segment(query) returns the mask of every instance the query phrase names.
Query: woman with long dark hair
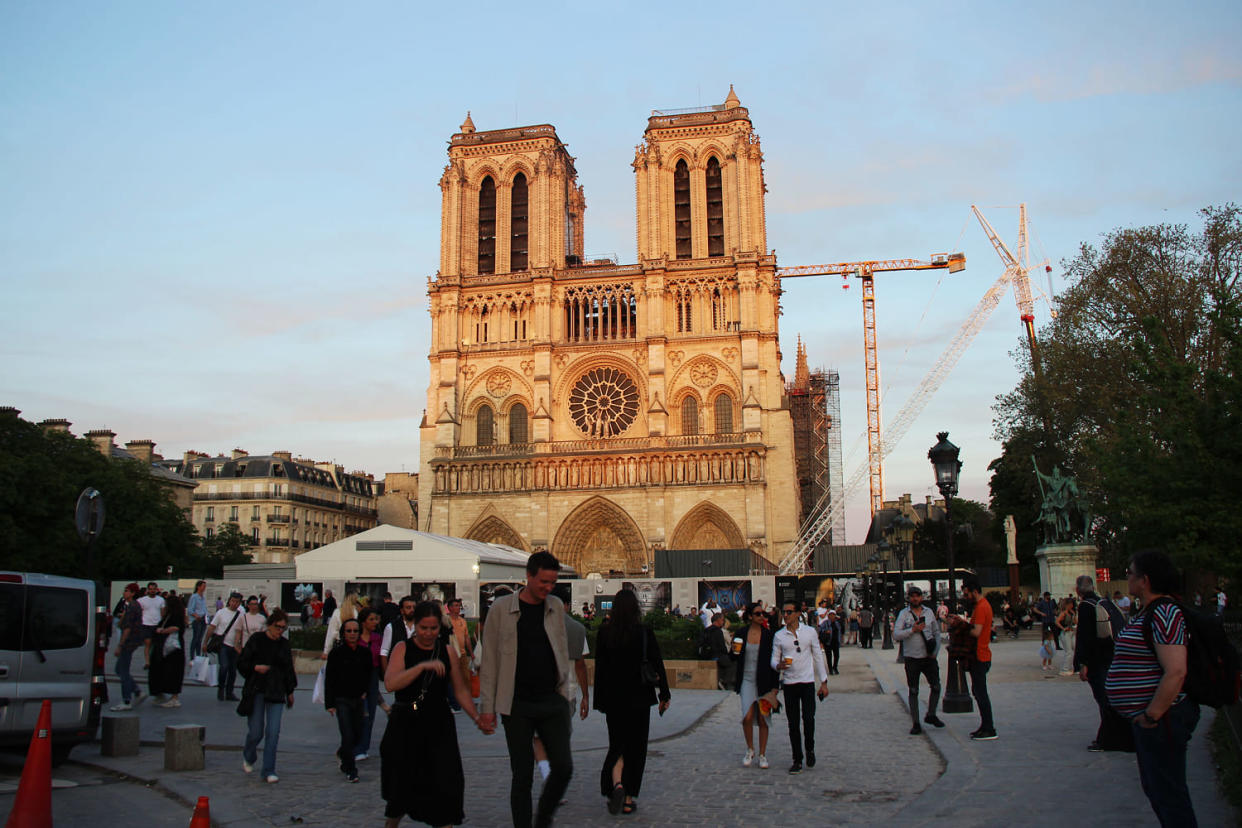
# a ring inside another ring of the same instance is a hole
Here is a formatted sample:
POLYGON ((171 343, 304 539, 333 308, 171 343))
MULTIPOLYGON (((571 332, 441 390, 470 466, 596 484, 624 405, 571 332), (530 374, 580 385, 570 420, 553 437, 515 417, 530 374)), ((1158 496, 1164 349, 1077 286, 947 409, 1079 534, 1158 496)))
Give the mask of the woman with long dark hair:
POLYGON ((359 782, 356 761, 356 750, 364 722, 365 704, 373 671, 371 649, 360 644, 361 626, 356 618, 351 618, 340 625, 340 639, 330 652, 326 665, 324 703, 328 713, 336 718, 340 735, 340 746, 337 752, 341 769, 350 783, 359 782))
POLYGON ((741 722, 747 749, 743 762, 743 767, 750 767, 755 759, 753 735, 754 726, 758 723, 759 735, 758 767, 766 770, 769 766, 766 754, 772 705, 772 700, 763 698, 778 689, 780 676, 770 665, 774 633, 764 626, 765 617, 759 604, 751 603, 744 610, 743 617, 748 626, 736 634, 730 646, 731 657, 742 666, 737 672, 735 691, 740 697, 742 718, 741 722))
POLYGON ((608 621, 601 627, 597 641, 596 655, 594 708, 605 713, 610 744, 600 774, 601 794, 607 798, 609 813, 631 813, 636 810, 646 761, 651 707, 658 703, 661 716, 667 709, 671 699, 667 678, 658 643, 653 632, 641 623, 640 607, 634 592, 622 588, 614 597, 608 621), (643 679, 644 661, 657 676, 655 687, 643 679))
POLYGON ((366 649, 371 655, 372 666, 365 705, 364 719, 355 752, 355 761, 362 761, 368 759, 377 708, 381 706, 387 711, 380 689, 382 678, 380 666, 380 652, 382 640, 381 617, 379 611, 364 607, 358 612, 357 620, 360 626, 359 646, 366 649))
POLYGON ((149 675, 149 692, 156 699, 153 706, 175 708, 182 706, 178 697, 182 690, 185 667, 184 633, 186 626, 186 613, 184 604, 178 595, 170 595, 166 600, 160 624, 154 631, 155 639, 152 646, 151 663, 149 675))
POLYGON ((386 828, 396 828, 402 816, 437 826, 460 824, 464 819, 464 778, 454 717, 448 702, 447 686, 451 680, 462 708, 477 725, 479 719, 458 659, 451 655, 439 605, 429 600, 417 604, 414 611, 415 630, 413 637, 392 647, 385 676, 385 687, 396 694, 381 745, 381 791, 385 802, 386 828))

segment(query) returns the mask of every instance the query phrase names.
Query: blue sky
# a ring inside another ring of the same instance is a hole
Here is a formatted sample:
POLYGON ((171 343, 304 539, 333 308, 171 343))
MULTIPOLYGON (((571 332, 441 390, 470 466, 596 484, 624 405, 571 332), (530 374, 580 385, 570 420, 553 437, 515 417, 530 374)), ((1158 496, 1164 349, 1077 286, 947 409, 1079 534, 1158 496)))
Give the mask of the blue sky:
MULTIPOLYGON (((1112 227, 1195 221, 1197 208, 1238 199, 1242 10, 1236 3, 1047 3, 775 4, 685 3, 660 7, 593 8, 591 4, 438 4, 10 2, 0 7, 0 322, 0 400, 32 419, 67 417, 77 433, 108 426, 123 440, 153 438, 162 452, 284 449, 376 473, 416 469, 427 374, 426 280, 438 268, 439 182, 448 139, 470 109, 479 130, 551 122, 574 155, 587 199, 586 252, 635 260, 633 154, 651 110, 720 103, 732 82, 764 141, 769 241, 782 266, 966 251, 969 269, 951 277, 934 271, 877 277, 877 315, 886 418, 891 419, 1002 268, 968 208, 976 202, 1012 245, 1019 201, 1029 204, 1036 260, 1050 258, 1058 291, 1061 260, 1112 227)), ((963 495, 986 501, 993 398, 1014 386, 1020 326, 1010 294, 886 464, 886 496, 932 494, 926 451, 942 428, 963 448, 963 495)), ((860 291, 823 278, 788 280, 780 330, 788 375, 800 333, 813 364, 841 371, 846 475, 865 458, 860 291)), ((865 489, 851 500, 847 536, 857 543, 867 523, 865 489)))

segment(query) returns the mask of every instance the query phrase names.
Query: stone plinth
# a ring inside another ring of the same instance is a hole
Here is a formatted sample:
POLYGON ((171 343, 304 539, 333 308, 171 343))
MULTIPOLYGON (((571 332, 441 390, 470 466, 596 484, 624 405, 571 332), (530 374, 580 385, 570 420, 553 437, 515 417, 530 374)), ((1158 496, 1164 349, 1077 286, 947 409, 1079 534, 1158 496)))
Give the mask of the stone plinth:
POLYGON ((140 718, 134 714, 104 715, 101 721, 101 754, 105 756, 133 756, 138 754, 140 741, 140 718))
POLYGON ((170 725, 165 728, 165 769, 174 771, 189 770, 201 770, 205 767, 204 754, 205 727, 197 724, 183 724, 181 725, 170 725))
POLYGON ((1036 553, 1040 577, 1040 590, 1051 593, 1056 600, 1075 593, 1075 583, 1078 576, 1085 575, 1095 576, 1098 548, 1091 544, 1079 543, 1063 543, 1061 544, 1048 544, 1037 548, 1036 553))

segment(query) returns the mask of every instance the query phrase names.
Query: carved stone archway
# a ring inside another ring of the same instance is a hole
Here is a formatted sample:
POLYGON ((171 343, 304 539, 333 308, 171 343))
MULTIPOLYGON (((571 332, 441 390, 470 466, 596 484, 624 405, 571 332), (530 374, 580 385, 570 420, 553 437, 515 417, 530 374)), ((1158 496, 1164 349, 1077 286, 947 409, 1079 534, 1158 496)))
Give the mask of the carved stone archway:
POLYGON ((647 560, 644 542, 640 531, 633 521, 620 507, 603 497, 593 497, 577 507, 565 520, 557 531, 551 552, 561 561, 573 567, 578 573, 619 571, 638 574, 647 560))
POLYGON ((747 546, 742 534, 733 520, 728 514, 714 504, 703 502, 691 509, 677 525, 668 548, 673 549, 741 549, 747 546))
POLYGON ((484 542, 501 544, 525 551, 529 551, 526 544, 518 533, 502 519, 494 515, 489 515, 479 520, 465 535, 465 538, 484 542))

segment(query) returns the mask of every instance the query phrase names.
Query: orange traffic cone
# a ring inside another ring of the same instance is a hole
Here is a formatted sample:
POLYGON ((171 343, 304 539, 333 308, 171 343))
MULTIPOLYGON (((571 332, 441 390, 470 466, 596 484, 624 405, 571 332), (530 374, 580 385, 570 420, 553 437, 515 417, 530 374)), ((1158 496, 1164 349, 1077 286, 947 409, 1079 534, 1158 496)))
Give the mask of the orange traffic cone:
POLYGON ((32 736, 15 801, 5 828, 52 828, 51 793, 51 701, 44 699, 36 726, 32 736))
POLYGON ((207 796, 200 796, 195 807, 190 824, 188 828, 211 828, 211 822, 209 812, 209 801, 207 796))

